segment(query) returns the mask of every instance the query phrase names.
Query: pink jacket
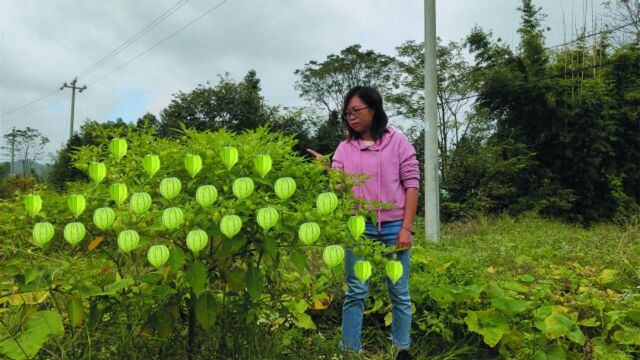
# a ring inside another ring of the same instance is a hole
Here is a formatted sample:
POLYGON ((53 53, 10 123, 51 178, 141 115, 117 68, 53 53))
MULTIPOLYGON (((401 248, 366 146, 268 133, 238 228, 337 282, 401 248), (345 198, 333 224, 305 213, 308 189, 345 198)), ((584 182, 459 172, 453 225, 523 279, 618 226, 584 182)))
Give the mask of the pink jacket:
POLYGON ((361 185, 352 187, 354 196, 369 201, 387 202, 396 205, 394 209, 377 209, 378 227, 380 229, 380 223, 385 221, 402 220, 404 215, 405 197, 405 189, 410 188, 419 188, 420 172, 415 150, 404 134, 400 133, 389 125, 383 137, 369 147, 361 139, 345 140, 338 145, 332 160, 332 167, 341 168, 348 174, 367 174, 371 177, 361 185))

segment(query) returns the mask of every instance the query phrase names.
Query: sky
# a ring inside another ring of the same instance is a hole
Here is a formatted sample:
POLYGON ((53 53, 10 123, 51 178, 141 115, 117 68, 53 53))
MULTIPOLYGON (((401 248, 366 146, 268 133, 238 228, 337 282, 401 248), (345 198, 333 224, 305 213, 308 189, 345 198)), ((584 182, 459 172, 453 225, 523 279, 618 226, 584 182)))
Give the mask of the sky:
MULTIPOLYGON (((94 1, 60 0, 0 0, 0 136, 14 128, 34 127, 51 140, 46 150, 52 154, 63 145, 69 136, 70 89, 59 90, 60 86, 78 76, 78 86, 87 85, 87 90, 76 94, 75 131, 87 119, 100 121, 113 120, 119 117, 130 123, 147 112, 158 114, 178 91, 189 91, 206 81, 217 82, 219 75, 226 73, 238 82, 251 69, 255 69, 261 81, 264 98, 271 105, 306 106, 294 87, 296 79, 294 72, 312 60, 320 61, 350 45, 361 44, 363 49, 393 55, 396 47, 408 40, 422 41, 424 37, 424 2, 415 0, 163 0, 118 0, 94 1), (175 10, 107 62, 97 62, 169 10, 175 10), (18 108, 46 95, 51 95, 32 104, 18 108), (191 25, 175 33, 197 18, 191 25)), ((474 26, 480 26, 514 47, 518 42, 517 29, 519 25, 518 0, 436 0, 436 32, 445 42, 462 40, 474 26)), ((545 23, 551 30, 546 33, 547 45, 555 45, 575 37, 570 30, 572 17, 581 24, 586 1, 588 13, 605 14, 599 0, 535 0, 547 16, 545 23)), ((8 154, 0 153, 0 161, 7 160, 8 154)))

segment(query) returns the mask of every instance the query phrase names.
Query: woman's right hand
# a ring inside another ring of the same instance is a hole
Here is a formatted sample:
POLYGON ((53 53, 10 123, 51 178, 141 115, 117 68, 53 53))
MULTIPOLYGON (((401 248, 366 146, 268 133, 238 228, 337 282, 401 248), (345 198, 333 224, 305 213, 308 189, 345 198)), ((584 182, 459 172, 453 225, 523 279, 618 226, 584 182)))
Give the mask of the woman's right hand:
POLYGON ((311 149, 307 148, 306 151, 309 152, 309 153, 317 158, 322 158, 323 156, 323 155, 311 149))

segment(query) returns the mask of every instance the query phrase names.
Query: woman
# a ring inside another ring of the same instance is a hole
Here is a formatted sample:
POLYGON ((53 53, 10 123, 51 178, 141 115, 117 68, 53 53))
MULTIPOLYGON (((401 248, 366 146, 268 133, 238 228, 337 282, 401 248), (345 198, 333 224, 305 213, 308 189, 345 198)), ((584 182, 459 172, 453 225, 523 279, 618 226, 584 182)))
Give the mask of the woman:
MULTIPOLYGON (((332 159, 332 167, 353 174, 366 174, 370 176, 362 185, 353 187, 354 196, 369 201, 392 203, 397 207, 390 209, 377 209, 377 225, 367 221, 365 235, 377 238, 388 246, 394 245, 402 251, 397 252, 397 260, 403 264, 403 276, 394 284, 387 278, 387 285, 392 304, 392 317, 391 338, 397 350, 397 359, 411 359, 407 350, 410 343, 411 313, 411 303, 408 283, 410 256, 410 248, 412 244, 412 227, 417 205, 420 173, 415 151, 405 136, 388 125, 388 119, 383 108, 382 97, 376 89, 363 86, 356 86, 348 91, 344 98, 342 113, 343 122, 348 132, 346 139, 339 144, 332 159)), ((361 351, 360 339, 365 298, 368 293, 368 280, 363 284, 355 276, 353 266, 360 258, 347 249, 345 261, 347 289, 343 306, 342 321, 342 338, 341 347, 346 350, 361 351)), ((313 150, 307 149, 312 155, 321 156, 313 150)))

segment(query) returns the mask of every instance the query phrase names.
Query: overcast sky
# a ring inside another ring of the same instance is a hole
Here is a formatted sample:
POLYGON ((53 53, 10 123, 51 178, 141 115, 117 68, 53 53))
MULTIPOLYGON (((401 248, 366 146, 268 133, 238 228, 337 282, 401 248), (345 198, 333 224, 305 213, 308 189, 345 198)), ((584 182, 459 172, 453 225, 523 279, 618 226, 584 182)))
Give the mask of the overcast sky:
MULTIPOLYGON (((79 79, 79 85, 89 85, 88 89, 76 97, 76 131, 86 118, 103 121, 121 117, 126 121, 133 121, 148 111, 157 113, 171 101, 171 94, 180 90, 187 91, 208 80, 216 83, 217 75, 228 71, 233 79, 241 80, 248 70, 255 69, 262 82, 263 93, 270 105, 298 106, 305 105, 294 88, 295 71, 311 60, 320 60, 352 44, 360 44, 365 48, 392 55, 395 47, 410 39, 422 41, 424 36, 423 0, 228 0, 221 6, 170 39, 114 72, 119 67, 218 4, 222 0, 190 0, 115 57, 79 79)), ((63 83, 70 81, 179 2, 179 0, 116 0, 94 1, 60 0, 0 0, 0 136, 13 128, 35 127, 52 140, 48 151, 55 151, 67 140, 69 131, 70 89, 56 91, 63 83), (13 109, 52 92, 56 94, 17 111, 13 109)), ((438 0, 437 5, 437 32, 444 41, 461 40, 477 24, 510 44, 517 45, 518 0, 438 0)), ((582 22, 584 0, 536 0, 548 16, 545 24, 552 29, 547 34, 547 46, 559 43, 573 36, 563 32, 563 10, 569 27, 572 15, 582 22)), ((596 15, 604 12, 599 0, 593 0, 596 15)), ((7 154, 0 154, 0 161, 8 158, 7 154)))

